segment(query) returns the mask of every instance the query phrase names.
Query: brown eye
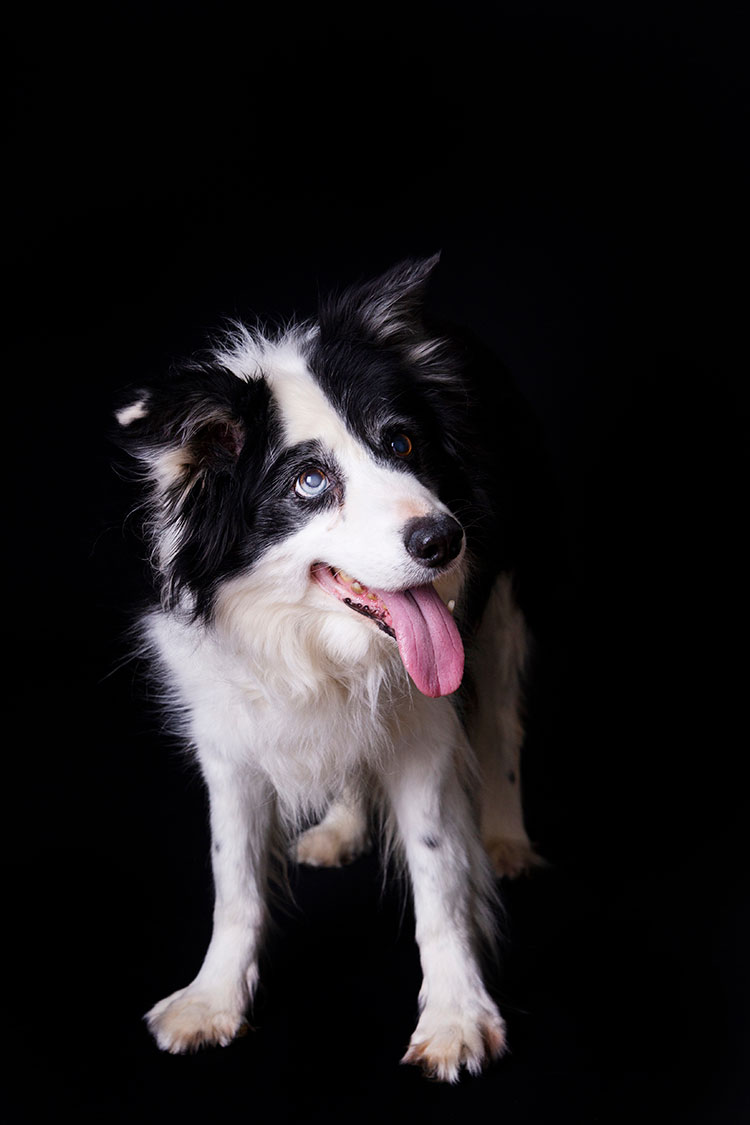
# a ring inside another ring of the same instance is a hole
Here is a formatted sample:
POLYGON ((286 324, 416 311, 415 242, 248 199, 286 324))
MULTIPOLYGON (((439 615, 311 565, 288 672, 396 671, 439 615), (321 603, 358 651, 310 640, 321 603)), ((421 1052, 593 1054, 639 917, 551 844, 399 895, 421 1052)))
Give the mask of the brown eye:
POLYGON ((394 454, 401 458, 405 458, 409 456, 414 448, 411 439, 405 433, 400 433, 391 438, 390 447, 394 454))

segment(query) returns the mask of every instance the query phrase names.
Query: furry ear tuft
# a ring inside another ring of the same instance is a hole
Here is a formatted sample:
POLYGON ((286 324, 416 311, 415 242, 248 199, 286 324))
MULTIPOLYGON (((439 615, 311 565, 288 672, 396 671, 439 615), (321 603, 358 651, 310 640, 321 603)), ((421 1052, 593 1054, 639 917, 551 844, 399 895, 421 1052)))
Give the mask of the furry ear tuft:
POLYGON ((243 424, 237 419, 227 419, 214 422, 205 427, 204 435, 211 447, 222 450, 234 460, 238 459, 244 446, 245 438, 245 430, 243 424))
POLYGON ((147 402, 149 397, 144 393, 142 398, 137 399, 129 405, 117 410, 115 414, 116 419, 120 426, 125 427, 130 426, 133 422, 146 416, 148 412, 147 402))
POLYGON ((181 383, 179 395, 174 386, 168 386, 145 392, 138 392, 134 401, 117 411, 115 416, 121 428, 120 442, 144 467, 146 472, 158 489, 163 490, 190 483, 198 473, 230 471, 241 455, 247 436, 247 426, 244 416, 246 403, 239 398, 252 398, 254 388, 249 388, 235 377, 214 372, 211 378, 192 386, 188 380, 181 383), (223 394, 225 380, 230 394, 223 394))
POLYGON ((245 427, 241 420, 219 410, 215 415, 198 419, 185 425, 182 435, 182 444, 186 463, 200 469, 227 469, 238 460, 244 446, 246 436, 245 427))
POLYGON ((394 343, 409 342, 421 325, 421 312, 426 286, 439 261, 439 253, 429 258, 403 261, 376 279, 354 286, 324 302, 320 311, 321 338, 325 340, 330 334, 340 332, 343 325, 356 330, 380 342, 394 343))

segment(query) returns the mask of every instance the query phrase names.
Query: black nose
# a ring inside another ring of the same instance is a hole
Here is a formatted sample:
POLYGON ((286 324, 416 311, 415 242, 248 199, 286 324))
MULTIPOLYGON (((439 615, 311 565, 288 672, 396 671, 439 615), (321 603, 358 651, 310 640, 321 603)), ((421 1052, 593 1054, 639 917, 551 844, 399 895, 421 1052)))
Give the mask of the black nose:
POLYGON ((404 543, 409 554, 424 565, 437 568, 445 565, 455 558, 460 552, 463 540, 463 531, 459 523, 449 515, 442 515, 435 517, 419 517, 412 520, 406 525, 404 533, 404 543))

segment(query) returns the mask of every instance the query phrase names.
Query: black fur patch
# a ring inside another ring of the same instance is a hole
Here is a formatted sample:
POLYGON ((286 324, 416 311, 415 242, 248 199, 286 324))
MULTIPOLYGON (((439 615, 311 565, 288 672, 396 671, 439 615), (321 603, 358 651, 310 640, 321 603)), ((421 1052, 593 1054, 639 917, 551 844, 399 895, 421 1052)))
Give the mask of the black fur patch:
POLYGON ((148 466, 159 455, 170 454, 171 463, 181 466, 165 495, 155 496, 155 512, 145 514, 154 534, 159 535, 166 525, 174 528, 176 544, 167 572, 161 575, 161 597, 169 607, 176 604, 184 590, 191 591, 197 617, 209 617, 220 583, 248 568, 269 547, 290 534, 323 508, 339 502, 343 485, 339 469, 315 441, 284 448, 281 427, 269 387, 263 379, 245 381, 219 368, 189 368, 147 394, 147 412, 124 429, 120 443, 148 466), (295 481, 306 466, 321 466, 337 485, 319 498, 303 499, 294 490, 295 481))

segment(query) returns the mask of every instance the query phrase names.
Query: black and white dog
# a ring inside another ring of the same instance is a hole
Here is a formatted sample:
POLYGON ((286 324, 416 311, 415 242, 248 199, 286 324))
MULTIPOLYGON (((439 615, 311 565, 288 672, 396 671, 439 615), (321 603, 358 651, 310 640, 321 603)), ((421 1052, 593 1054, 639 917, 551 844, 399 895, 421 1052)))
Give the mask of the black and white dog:
POLYGON ((458 334, 434 330, 425 311, 424 289, 437 259, 404 262, 376 281, 356 286, 323 302, 317 319, 269 335, 237 325, 207 361, 190 363, 160 386, 136 392, 117 414, 124 445, 139 462, 148 489, 145 521, 161 605, 144 618, 144 633, 165 687, 165 697, 199 763, 210 797, 215 904, 213 934, 201 969, 193 982, 156 1004, 146 1018, 160 1047, 173 1053, 231 1041, 241 1028, 257 982, 271 850, 281 833, 298 862, 337 866, 367 848, 373 818, 410 873, 423 975, 419 1019, 405 1057, 442 1080, 455 1081, 462 1067, 474 1073, 504 1050, 504 1023, 482 980, 479 949, 493 927, 494 874, 512 875, 538 861, 523 825, 519 775, 519 688, 527 647, 525 622, 513 596, 512 396, 502 373, 458 334))

